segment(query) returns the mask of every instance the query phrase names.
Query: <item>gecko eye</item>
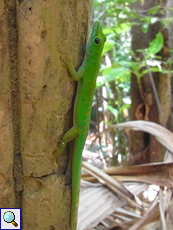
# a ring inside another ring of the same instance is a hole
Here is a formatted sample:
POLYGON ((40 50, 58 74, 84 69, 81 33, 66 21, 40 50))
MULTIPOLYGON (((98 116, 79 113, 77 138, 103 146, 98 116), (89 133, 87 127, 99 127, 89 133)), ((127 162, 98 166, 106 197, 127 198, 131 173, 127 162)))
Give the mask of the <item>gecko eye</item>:
POLYGON ((100 43, 100 39, 99 38, 95 38, 94 41, 95 44, 99 44, 100 43))

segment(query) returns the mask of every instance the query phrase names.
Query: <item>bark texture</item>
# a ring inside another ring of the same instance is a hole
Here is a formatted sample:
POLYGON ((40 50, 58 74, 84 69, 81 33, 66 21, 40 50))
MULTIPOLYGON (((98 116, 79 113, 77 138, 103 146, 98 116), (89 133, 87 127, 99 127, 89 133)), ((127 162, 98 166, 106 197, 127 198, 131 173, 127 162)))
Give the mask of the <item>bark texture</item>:
POLYGON ((0 121, 1 125, 0 140, 0 185, 1 189, 0 204, 1 208, 10 207, 22 208, 22 229, 27 230, 31 229, 38 230, 42 229, 59 230, 69 229, 69 225, 71 198, 71 185, 69 165, 69 156, 66 151, 58 156, 57 160, 52 157, 52 153, 57 146, 64 132, 70 128, 72 120, 72 115, 73 109, 72 105, 75 88, 75 85, 69 75, 60 58, 61 54, 73 60, 74 66, 79 67, 85 51, 91 2, 83 0, 78 1, 74 0, 69 1, 45 0, 32 1, 18 0, 19 1, 12 0, 6 1, 0 0, 0 69, 1 67, 0 76, 1 80, 0 91, 0 121))
POLYGON ((8 18, 8 13, 5 8, 5 4, 3 0, 0 0, 0 82, 1 80, 0 89, 0 146, 0 207, 7 208, 15 206, 16 201, 15 196, 14 181, 13 172, 14 158, 13 154, 14 144, 13 126, 12 119, 12 108, 11 93, 10 70, 10 56, 9 41, 8 18))

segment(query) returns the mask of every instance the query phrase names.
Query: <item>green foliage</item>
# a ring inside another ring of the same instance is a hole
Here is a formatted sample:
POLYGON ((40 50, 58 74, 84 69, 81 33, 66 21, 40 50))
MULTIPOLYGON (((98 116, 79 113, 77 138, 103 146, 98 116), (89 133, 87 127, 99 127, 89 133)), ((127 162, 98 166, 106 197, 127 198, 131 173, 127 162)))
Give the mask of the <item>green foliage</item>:
POLYGON ((161 50, 164 44, 164 40, 162 35, 159 31, 159 33, 157 33, 156 37, 149 43, 149 47, 143 50, 137 50, 140 52, 145 51, 146 57, 147 59, 156 54, 161 50))
POLYGON ((115 43, 112 39, 112 42, 111 40, 107 40, 105 43, 102 55, 103 55, 107 52, 113 49, 115 43))
POLYGON ((156 54, 162 49, 164 42, 162 34, 160 32, 156 35, 155 39, 152 40, 149 44, 149 46, 147 52, 147 58, 150 57, 151 54, 155 55, 156 54))
MULTIPOLYGON (((139 26, 144 34, 148 33, 149 26, 161 20, 157 15, 164 15, 165 13, 164 9, 159 3, 146 12, 136 11, 129 5, 136 1, 134 0, 94 0, 93 7, 94 5, 95 20, 100 20, 104 28, 103 28, 107 38, 103 52, 103 62, 101 66, 100 75, 97 80, 97 88, 104 87, 106 86, 107 94, 107 108, 110 114, 113 115, 113 119, 108 122, 115 123, 125 121, 124 111, 130 109, 130 79, 131 73, 135 74, 139 79, 149 71, 154 72, 170 73, 171 71, 164 68, 165 64, 172 63, 173 59, 169 59, 167 62, 163 62, 158 54, 164 46, 164 39, 162 33, 158 32, 155 37, 146 48, 134 51, 131 50, 131 35, 130 33, 131 29, 134 25, 139 26), (139 53, 144 56, 139 58, 139 57, 139 53)), ((161 21, 164 27, 168 25, 168 23, 172 22, 172 18, 163 17, 161 21)), ((120 134, 115 134, 116 144, 121 140, 120 134)), ((141 4, 143 4, 145 0, 141 0, 141 4)))

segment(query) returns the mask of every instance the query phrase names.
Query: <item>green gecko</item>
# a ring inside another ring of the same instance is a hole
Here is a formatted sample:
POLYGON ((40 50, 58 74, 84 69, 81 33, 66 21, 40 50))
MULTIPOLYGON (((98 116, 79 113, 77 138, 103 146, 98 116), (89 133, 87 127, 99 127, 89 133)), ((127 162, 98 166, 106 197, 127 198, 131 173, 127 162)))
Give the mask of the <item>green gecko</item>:
POLYGON ((71 230, 76 230, 78 210, 79 197, 80 187, 80 181, 82 157, 82 153, 87 136, 89 127, 93 97, 95 89, 97 76, 99 71, 102 52, 106 38, 102 31, 102 29, 99 23, 100 22, 96 22, 93 28, 91 36, 86 49, 84 60, 78 71, 75 70, 71 62, 72 61, 66 61, 61 56, 61 60, 66 64, 68 71, 75 81, 79 81, 78 83, 77 92, 75 100, 73 120, 73 126, 63 137, 60 143, 58 148, 54 151, 53 155, 57 155, 60 151, 61 153, 69 141, 74 140, 74 146, 72 160, 72 196, 71 213, 70 222, 71 230))

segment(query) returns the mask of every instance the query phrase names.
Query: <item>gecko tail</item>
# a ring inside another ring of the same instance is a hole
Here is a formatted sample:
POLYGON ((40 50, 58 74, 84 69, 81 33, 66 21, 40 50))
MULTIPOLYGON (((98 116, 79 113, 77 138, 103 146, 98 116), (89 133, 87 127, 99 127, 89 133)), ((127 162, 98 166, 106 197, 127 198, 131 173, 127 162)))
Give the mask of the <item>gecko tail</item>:
POLYGON ((76 214, 78 213, 76 209, 74 216, 73 214, 73 217, 71 216, 70 224, 71 230, 76 230, 77 228, 78 215, 76 214))
POLYGON ((73 177, 72 175, 72 195, 71 212, 71 217, 70 222, 71 228, 72 230, 76 230, 77 229, 78 217, 79 198, 80 192, 80 184, 81 180, 80 182, 81 176, 81 158, 79 163, 78 161, 78 167, 75 167, 72 173, 73 177))

